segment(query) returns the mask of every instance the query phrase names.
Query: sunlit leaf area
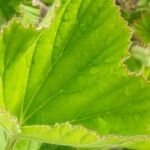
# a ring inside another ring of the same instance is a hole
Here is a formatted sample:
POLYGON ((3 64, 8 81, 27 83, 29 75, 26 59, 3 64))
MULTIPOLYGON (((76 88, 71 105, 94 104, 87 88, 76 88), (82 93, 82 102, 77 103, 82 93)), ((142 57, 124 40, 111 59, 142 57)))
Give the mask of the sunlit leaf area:
POLYGON ((150 150, 150 0, 0 0, 0 150, 150 150))

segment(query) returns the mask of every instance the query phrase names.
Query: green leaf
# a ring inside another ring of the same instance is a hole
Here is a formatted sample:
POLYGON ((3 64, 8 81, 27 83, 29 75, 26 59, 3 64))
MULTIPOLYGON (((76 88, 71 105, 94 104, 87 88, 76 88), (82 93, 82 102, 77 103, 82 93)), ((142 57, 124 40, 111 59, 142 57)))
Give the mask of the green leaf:
POLYGON ((57 11, 60 6, 61 5, 60 0, 55 0, 55 1, 51 7, 49 7, 45 16, 46 17, 43 17, 40 23, 39 23, 37 28, 39 29, 44 28, 48 28, 51 24, 52 23, 57 11))
POLYGON ((72 126, 68 123, 64 123, 66 124, 59 124, 51 127, 51 126, 42 125, 44 126, 37 125, 29 126, 24 126, 22 129, 22 136, 21 138, 31 139, 35 139, 41 142, 42 143, 47 143, 61 145, 76 147, 85 147, 87 148, 94 145, 99 139, 99 136, 94 133, 95 132, 87 131, 84 127, 80 126, 72 126))
POLYGON ((139 0, 138 5, 140 6, 149 5, 149 0, 139 0))
POLYGON ((0 125, 3 130, 4 131, 10 136, 16 136, 16 135, 21 133, 21 130, 18 122, 17 119, 7 112, 2 110, 0 110, 0 125))
POLYGON ((20 6, 20 13, 21 11, 20 21, 21 19, 23 23, 27 25, 30 25, 37 26, 40 20, 40 9, 39 8, 35 8, 35 7, 28 5, 30 6, 23 4, 21 5, 20 6))
POLYGON ((20 19, 24 24, 29 25, 38 25, 38 23, 42 20, 41 16, 43 7, 44 5, 47 9, 47 7, 44 3, 40 2, 42 5, 43 6, 34 7, 32 1, 33 0, 12 0, 14 1, 8 0, 7 3, 3 0, 0 0, 0 27, 8 23, 11 19, 11 18, 16 17, 20 19))
POLYGON ((137 8, 143 12, 150 12, 150 1, 148 0, 139 0, 138 3, 138 7, 140 8, 137 8))
MULTIPOLYGON (((71 122, 71 124, 81 124, 86 127, 98 132, 104 138, 104 143, 101 142, 99 145, 113 147, 110 141, 114 141, 114 137, 117 137, 116 143, 129 137, 134 137, 140 134, 143 138, 150 133, 149 125, 150 121, 150 97, 149 91, 150 85, 144 81, 139 77, 132 77, 127 74, 121 62, 127 51, 129 44, 130 33, 124 22, 120 17, 117 10, 111 0, 61 0, 59 6, 51 17, 52 19, 48 28, 36 31, 30 28, 24 28, 21 24, 14 22, 7 27, 0 36, 0 60, 1 90, 0 105, 4 107, 11 113, 17 117, 22 127, 25 125, 53 125, 57 123, 71 122), (105 136, 109 136, 109 141, 105 140, 105 136)), ((47 137, 43 133, 37 135, 40 131, 38 126, 38 131, 36 136, 40 138, 47 137)), ((35 135, 37 130, 33 130, 35 135)))
POLYGON ((41 143, 36 140, 21 139, 18 139, 15 144, 13 148, 13 150, 39 150, 41 146, 41 143))
MULTIPOLYGON (((96 97, 106 91, 108 87, 107 86, 103 88, 101 87, 102 78, 106 77, 106 73, 109 76, 115 72, 117 72, 118 76, 123 72, 116 68, 120 68, 120 58, 124 55, 123 51, 117 50, 121 48, 125 50, 128 48, 128 38, 129 34, 123 22, 118 19, 116 9, 112 5, 112 1, 96 1, 92 3, 89 2, 79 3, 79 1, 73 0, 74 1, 64 3, 64 7, 61 7, 49 31, 49 36, 54 34, 55 32, 55 36, 50 37, 50 41, 54 41, 52 49, 53 50, 52 61, 52 67, 48 70, 47 68, 47 73, 46 79, 42 78, 42 82, 36 86, 37 89, 33 92, 32 83, 29 82, 30 86, 30 90, 27 89, 24 106, 24 112, 25 118, 30 117, 30 122, 35 122, 36 124, 36 119, 40 120, 41 117, 41 123, 54 123, 58 120, 61 122, 74 119, 84 107, 87 108, 90 103, 94 103, 93 98, 96 97), (115 26, 119 26, 117 31, 113 30, 115 26), (116 50, 116 54, 113 56, 111 55, 114 50, 116 50), (49 109, 53 112, 47 116, 49 109), (111 67, 113 69, 104 69, 100 71, 103 68, 111 67), (68 109, 71 109, 71 111, 68 115, 68 109), (110 12, 111 12, 111 17, 108 17, 110 12), (96 15, 97 19, 93 21, 96 15), (56 29, 59 31, 56 33, 56 29), (113 23, 110 25, 111 21, 113 23), (120 37, 120 32, 122 34, 120 37), (60 107, 63 105, 65 107, 60 107), (43 115, 44 117, 44 122, 43 119, 43 115), (80 11, 78 10, 80 7, 80 11), (106 20, 106 16, 108 19, 106 20), (52 28, 56 28, 55 30, 52 28), (59 108, 59 112, 57 111, 59 108)), ((31 69, 31 73, 37 74, 37 69, 35 70, 33 65, 31 69), (36 71, 33 72, 32 69, 36 71)), ((108 85, 113 81, 109 81, 106 78, 106 83, 102 84, 102 85, 108 85)), ((35 75, 30 74, 29 79, 32 77, 32 82, 35 75)), ((112 80, 113 76, 109 79, 112 80)))
POLYGON ((28 126, 24 126, 21 128, 19 123, 18 123, 17 119, 10 114, 4 111, 0 111, 0 127, 2 127, 1 134, 2 141, 4 141, 2 144, 6 141, 7 141, 8 145, 5 147, 11 147, 12 142, 16 143, 15 146, 15 150, 19 149, 19 150, 23 148, 28 150, 31 149, 37 149, 40 147, 41 143, 45 143, 61 145, 77 147, 86 147, 86 148, 91 146, 99 140, 99 136, 94 132, 86 130, 84 127, 80 126, 70 126, 72 125, 68 123, 62 124, 56 124, 55 126, 39 125, 28 126), (5 134, 3 133, 6 133, 6 139, 5 138, 5 134))
POLYGON ((1 26, 2 26, 8 22, 12 17, 17 15, 19 11, 18 11, 20 3, 21 3, 25 0, 12 0, 14 1, 10 0, 7 0, 7 2, 4 0, 0 0, 0 28, 1 30, 1 26))
POLYGON ((124 64, 128 67, 126 68, 130 71, 129 72, 138 74, 142 74, 144 70, 144 68, 142 68, 142 64, 139 60, 132 56, 129 56, 124 62, 124 64))
POLYGON ((27 75, 29 68, 28 64, 31 58, 32 52, 32 51, 34 44, 33 44, 36 38, 37 38, 36 33, 33 29, 27 29, 15 21, 12 22, 14 23, 10 23, 9 28, 6 28, 1 36, 0 54, 1 60, 0 71, 1 85, 0 89, 4 89, 1 91, 0 106, 2 107, 6 107, 12 114, 14 112, 12 111, 17 111, 17 109, 21 109, 17 106, 21 104, 20 103, 19 100, 24 92, 23 92, 26 85, 27 75), (19 64, 17 64, 17 60, 19 60, 19 64), (8 99, 12 99, 9 102, 8 99), (11 77, 10 79, 10 75, 12 75, 11 77), (13 92, 15 89, 15 93, 13 92), (18 81, 18 82, 15 81, 19 80, 18 81), (5 102, 5 106, 4 105, 5 102))
POLYGON ((150 48, 146 47, 148 48, 144 48, 139 46, 133 46, 131 50, 131 52, 135 58, 139 60, 144 66, 149 67, 150 67, 150 48))
POLYGON ((139 75, 144 75, 145 78, 149 80, 150 78, 149 79, 150 73, 150 48, 148 47, 144 47, 146 48, 138 46, 133 46, 130 50, 132 54, 126 61, 125 59, 125 64, 127 65, 128 69, 131 73, 135 73, 139 75))
POLYGON ((3 150, 5 149, 6 145, 6 137, 4 132, 2 128, 0 126, 0 149, 3 150))
POLYGON ((16 139, 17 138, 20 136, 21 130, 20 126, 16 118, 9 113, 3 110, 0 110, 0 131, 1 143, 1 147, 0 145, 1 150, 9 150, 10 147, 11 149, 12 144, 16 139))
POLYGON ((16 13, 16 9, 18 8, 19 4, 22 0, 13 0, 13 3, 11 0, 7 0, 7 2, 4 0, 0 0, 0 15, 6 18, 6 20, 10 19, 10 16, 11 18, 13 14, 16 13))
POLYGON ((149 45, 150 43, 150 14, 145 14, 147 15, 144 15, 138 20, 134 23, 133 28, 135 31, 136 38, 137 38, 142 42, 143 42, 144 45, 149 45))
POLYGON ((24 4, 20 5, 20 12, 21 14, 19 18, 23 23, 24 24, 27 26, 32 26, 30 25, 37 27, 37 29, 48 28, 52 22, 55 16, 55 14, 60 5, 60 0, 56 0, 53 4, 53 5, 48 7, 43 3, 41 1, 33 2, 36 3, 32 6, 31 4, 24 4), (33 7, 34 5, 38 7, 33 7))
POLYGON ((43 0, 41 1, 47 4, 52 5, 52 3, 56 0, 43 0))
MULTIPOLYGON (((133 149, 144 150, 142 149, 146 150, 146 148, 149 148, 149 141, 150 137, 148 136, 132 136, 134 137, 128 136, 130 137, 126 136, 117 136, 113 135, 111 136, 105 136, 101 137, 99 141, 96 143, 94 143, 93 147, 88 147, 89 150, 100 150, 98 149, 106 150, 110 149, 110 146, 113 150, 113 148, 118 150, 119 148, 120 150, 122 146, 124 150, 125 149, 133 149)), ((76 148, 63 146, 53 145, 43 144, 40 149, 41 150, 45 150, 49 149, 54 150, 85 150, 88 148, 80 147, 76 148)))
POLYGON ((71 124, 69 123, 65 123, 63 124, 57 124, 54 126, 45 126, 47 125, 39 126, 41 125, 24 126, 22 129, 22 133, 21 138, 29 139, 33 140, 34 139, 40 141, 40 143, 47 143, 51 144, 67 146, 79 148, 104 148, 109 148, 111 144, 112 147, 120 147, 123 145, 131 145, 131 144, 150 140, 150 136, 117 136, 113 135, 109 136, 99 136, 94 132, 86 130, 84 127, 80 126, 71 126, 71 124))
POLYGON ((142 142, 132 143, 127 146, 128 149, 132 149, 145 150, 149 150, 150 146, 150 142, 140 141, 142 142))
MULTIPOLYGON (((53 145, 47 144, 43 144, 40 148, 40 150, 48 150, 46 149, 55 150, 77 150, 76 148, 63 146, 53 145)), ((78 149, 79 150, 79 147, 78 149)))

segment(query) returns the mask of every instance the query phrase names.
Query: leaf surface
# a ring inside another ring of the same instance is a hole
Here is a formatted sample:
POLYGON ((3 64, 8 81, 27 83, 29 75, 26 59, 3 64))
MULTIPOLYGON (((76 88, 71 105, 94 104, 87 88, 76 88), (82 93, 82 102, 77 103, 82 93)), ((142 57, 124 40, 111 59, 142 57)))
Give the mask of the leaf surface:
POLYGON ((21 5, 20 6, 20 10, 21 14, 19 18, 21 19, 24 24, 29 25, 37 26, 40 20, 40 9, 39 8, 35 8, 32 6, 23 4, 21 5))
POLYGON ((80 126, 73 126, 69 123, 65 123, 63 124, 57 124, 53 126, 49 126, 45 125, 42 126, 38 125, 26 126, 22 127, 22 133, 21 138, 36 140, 40 142, 41 143, 45 143, 54 144, 58 146, 60 145, 62 146, 66 146, 75 147, 80 149, 89 148, 89 149, 96 148, 94 149, 103 148, 110 148, 110 146, 114 147, 129 146, 135 144, 139 142, 143 142, 148 141, 150 140, 150 136, 118 136, 114 135, 104 136, 99 135, 94 132, 87 130, 84 127, 80 126))
POLYGON ((94 132, 86 130, 84 127, 80 126, 73 126, 69 123, 59 124, 54 125, 56 126, 41 125, 25 126, 21 127, 17 119, 13 116, 7 112, 1 110, 0 115, 0 126, 1 143, 2 141, 1 148, 2 150, 8 147, 8 148, 12 148, 11 146, 12 142, 16 141, 15 142, 14 150, 18 150, 23 149, 27 150, 31 149, 35 149, 35 150, 40 148, 41 143, 45 143, 61 145, 76 147, 83 147, 85 148, 97 146, 98 145, 93 145, 100 140, 99 136, 94 132), (8 145, 4 145, 7 141, 8 145))
POLYGON ((150 48, 148 47, 144 47, 146 48, 138 46, 133 46, 130 50, 132 55, 126 60, 125 61, 124 63, 127 65, 129 72, 138 74, 139 75, 143 75, 146 80, 149 80, 150 78, 150 68, 149 70, 150 64, 150 48))
MULTIPOLYGON (((104 74, 113 74, 115 68, 119 68, 120 57, 125 54, 120 51, 116 50, 116 54, 112 59, 111 52, 116 49, 120 47, 128 47, 128 32, 126 28, 124 28, 123 22, 116 18, 115 16, 117 13, 113 6, 111 1, 106 1, 84 2, 75 1, 65 2, 63 7, 60 8, 55 20, 51 28, 52 31, 54 24, 56 28, 55 23, 59 23, 58 31, 51 39, 55 38, 53 43, 52 67, 50 68, 46 77, 43 81, 38 90, 33 94, 32 93, 27 91, 27 95, 24 106, 27 107, 25 111, 27 116, 33 112, 33 107, 38 109, 34 111, 37 115, 39 111, 42 117, 42 113, 48 111, 47 107, 52 110, 54 110, 50 108, 55 108, 54 112, 58 107, 60 114, 63 111, 63 116, 67 115, 64 110, 67 110, 65 107, 72 108, 72 113, 68 114, 70 117, 78 112, 91 101, 95 97, 105 90, 104 88, 102 92, 99 86, 100 82, 98 80, 103 78, 104 74), (107 70, 99 71, 103 67, 106 68, 111 65, 112 69, 111 68, 109 73, 107 70), (117 32, 113 30, 114 26, 119 23, 120 25, 117 32), (65 104, 62 108, 63 110, 60 110, 61 100, 65 104), (117 41, 118 37, 123 38, 123 42, 117 41), (110 10, 112 13, 112 17, 108 18, 110 10), (105 8, 107 3, 111 10, 105 8), (76 12, 71 13, 72 9, 76 12), (94 22, 95 17, 93 16, 97 16, 97 18, 94 22), (120 37, 120 32, 122 32, 122 36, 120 37), (87 91, 91 91, 89 96, 87 93, 90 93, 87 91), (104 20, 107 15, 108 19, 104 20), (84 100, 85 94, 86 96, 86 100, 84 100), (26 103, 31 105, 26 106, 26 103), (124 29, 122 31, 122 26, 124 29), (66 16, 66 20, 64 20, 66 16), (101 73, 99 76, 99 72, 101 73)), ((36 115, 32 118, 36 119, 36 115)), ((62 116, 58 114, 59 118, 62 116)), ((39 114, 37 118, 40 118, 39 114)))
POLYGON ((0 28, 1 30, 1 26, 2 26, 8 22, 12 17, 17 15, 19 11, 18 12, 19 6, 19 4, 25 0, 12 0, 14 1, 10 0, 7 0, 7 2, 4 0, 0 0, 0 28))
POLYGON ((91 131, 91 132, 87 130, 81 126, 72 126, 68 123, 64 123, 66 124, 60 124, 53 126, 42 126, 38 125, 28 126, 24 126, 22 129, 22 138, 33 139, 35 139, 41 142, 42 143, 47 143, 61 145, 76 147, 85 147, 87 148, 91 146, 96 142, 99 140, 99 136, 95 134, 95 133, 91 131))
POLYGON ((0 113, 0 126, 3 130, 4 131, 10 136, 13 136, 18 134, 21 133, 21 130, 18 122, 17 119, 7 112, 1 110, 0 113))
POLYGON ((19 135, 20 137, 21 129, 17 119, 9 113, 4 110, 0 110, 0 148, 1 150, 5 150, 9 149, 11 144, 10 144, 11 142, 9 141, 14 141, 14 139, 18 138, 19 135))
POLYGON ((150 15, 149 13, 144 15, 142 17, 134 23, 133 27, 135 31, 135 34, 138 39, 143 42, 144 45, 150 45, 150 15))
POLYGON ((1 82, 0 87, 1 91, 0 104, 17 117, 21 125, 39 125, 37 124, 53 125, 56 123, 63 123, 68 121, 74 124, 81 124, 88 128, 94 129, 102 136, 108 135, 123 136, 150 135, 149 125, 150 121, 150 93, 149 95, 150 85, 144 81, 139 77, 133 77, 128 75, 123 67, 121 62, 126 53, 130 43, 129 40, 130 34, 124 22, 120 17, 117 10, 111 0, 61 0, 55 10, 48 28, 36 31, 30 28, 25 28, 19 23, 14 22, 10 24, 0 37, 0 57, 2 58, 0 64, 1 82))

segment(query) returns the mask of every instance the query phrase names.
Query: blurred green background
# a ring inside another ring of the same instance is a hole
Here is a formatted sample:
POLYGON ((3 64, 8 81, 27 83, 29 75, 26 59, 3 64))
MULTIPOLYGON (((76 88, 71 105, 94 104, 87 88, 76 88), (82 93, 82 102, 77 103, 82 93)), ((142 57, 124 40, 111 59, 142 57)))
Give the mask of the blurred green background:
POLYGON ((130 50, 130 54, 128 58, 126 58, 124 62, 128 67, 129 72, 134 73, 138 75, 143 75, 145 78, 146 79, 150 80, 150 0, 116 0, 116 4, 120 7, 121 14, 123 18, 127 21, 128 25, 131 29, 133 34, 132 35, 132 42, 129 52, 130 50))
MULTIPOLYGON (((129 51, 130 52, 128 56, 124 59, 124 63, 127 67, 129 72, 138 75, 142 75, 146 78, 144 79, 150 80, 150 0, 114 0, 114 1, 118 6, 120 10, 120 13, 123 19, 126 21, 132 32, 132 36, 131 38, 132 42, 129 51)), ((48 10, 51 9, 51 4, 52 4, 54 0, 32 0, 34 1, 28 0, 6 0, 7 2, 3 1, 5 0, 0 0, 0 31, 3 26, 9 22, 12 17, 14 17, 20 20, 26 25, 38 26, 40 22, 44 19, 46 15, 48 10)), ((48 147, 54 147, 54 149, 60 149, 60 147, 43 144, 43 149, 48 149, 48 147)), ((145 148, 146 150, 147 146, 145 143, 145 148)), ((62 147, 62 149, 67 149, 64 147, 62 147)), ((140 147, 140 145, 137 146, 140 147)))

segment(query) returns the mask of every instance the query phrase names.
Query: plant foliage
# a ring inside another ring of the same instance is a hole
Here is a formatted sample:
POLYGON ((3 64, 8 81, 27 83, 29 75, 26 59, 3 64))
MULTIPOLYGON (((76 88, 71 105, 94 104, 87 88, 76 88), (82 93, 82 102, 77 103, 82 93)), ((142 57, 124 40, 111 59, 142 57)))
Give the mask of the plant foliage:
POLYGON ((140 142, 148 142, 150 131, 149 125, 150 121, 150 85, 141 78, 129 75, 123 66, 122 60, 126 56, 130 43, 130 32, 125 22, 120 16, 119 12, 111 0, 55 0, 46 15, 36 27, 24 26, 22 22, 15 19, 11 20, 6 27, 2 29, 0 36, 0 102, 1 112, 0 117, 1 133, 3 141, 3 149, 10 150, 20 150, 26 147, 29 149, 44 149, 42 143, 47 143, 51 146, 54 144, 58 146, 68 146, 79 149, 89 149, 109 148, 118 147, 135 147, 140 142))

